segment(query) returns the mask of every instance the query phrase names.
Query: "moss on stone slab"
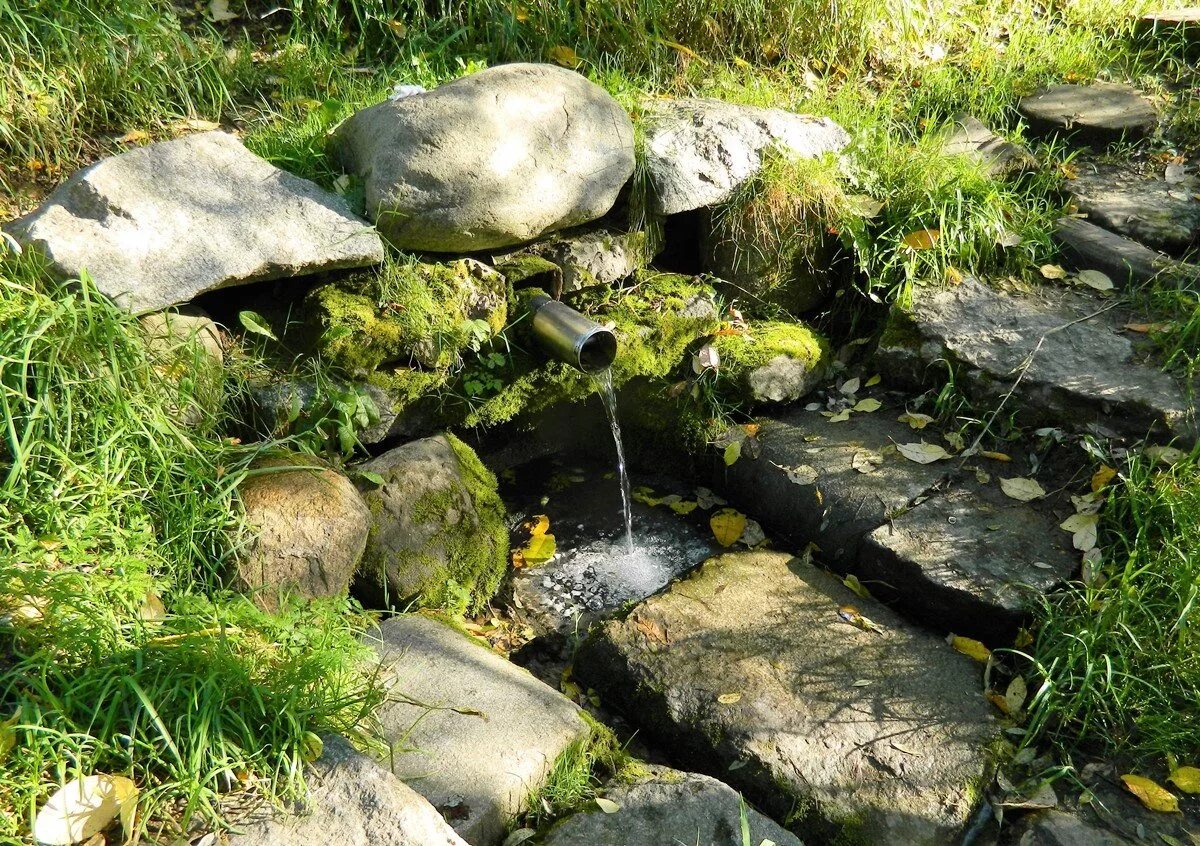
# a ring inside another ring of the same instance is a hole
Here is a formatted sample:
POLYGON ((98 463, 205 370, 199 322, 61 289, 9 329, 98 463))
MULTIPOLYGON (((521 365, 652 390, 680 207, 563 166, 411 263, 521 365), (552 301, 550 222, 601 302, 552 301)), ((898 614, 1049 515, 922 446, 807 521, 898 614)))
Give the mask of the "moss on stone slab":
POLYGON ((825 338, 806 325, 795 322, 768 321, 752 323, 739 333, 719 336, 712 342, 719 355, 718 390, 736 402, 743 403, 795 401, 809 391, 824 375, 831 353, 830 345, 825 338))
MULTIPOLYGON (((675 274, 640 273, 633 287, 619 291, 587 289, 570 304, 600 323, 611 323, 618 340, 618 350, 611 373, 615 388, 636 377, 666 377, 678 367, 690 345, 715 331, 719 323, 713 288, 698 278, 675 274)), ((596 391, 592 378, 560 362, 545 359, 535 347, 528 353, 513 357, 518 373, 498 394, 473 408, 465 418, 466 425, 493 425, 536 414, 556 404, 582 400, 596 391)))
POLYGON ((306 320, 315 350, 327 361, 354 376, 363 377, 387 363, 413 360, 430 369, 446 369, 457 361, 465 348, 478 337, 481 322, 488 337, 499 333, 508 321, 507 286, 501 275, 474 260, 465 259, 445 264, 424 263, 392 258, 378 274, 359 273, 312 290, 305 301, 306 320))

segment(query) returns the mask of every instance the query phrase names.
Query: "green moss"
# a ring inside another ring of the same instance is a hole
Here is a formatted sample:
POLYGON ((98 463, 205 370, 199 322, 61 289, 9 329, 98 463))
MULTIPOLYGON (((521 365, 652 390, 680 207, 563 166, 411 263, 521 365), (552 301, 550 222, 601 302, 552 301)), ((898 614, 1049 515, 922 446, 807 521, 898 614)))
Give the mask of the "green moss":
MULTIPOLYGON (((611 372, 615 388, 637 377, 665 378, 677 368, 690 344, 716 330, 719 321, 712 288, 696 278, 674 274, 640 274, 632 288, 615 292, 602 288, 584 290, 571 304, 599 322, 613 323, 619 349, 611 372)), ((592 378, 562 363, 527 354, 513 357, 518 374, 495 396, 473 408, 466 416, 465 425, 495 425, 515 418, 534 415, 558 403, 583 400, 595 392, 592 378)))
POLYGON ((830 354, 830 347, 826 340, 804 324, 781 322, 762 322, 751 324, 744 332, 717 337, 713 343, 720 356, 720 370, 723 376, 734 379, 741 378, 745 373, 767 364, 780 354, 816 367, 830 354))
POLYGON ((893 307, 890 312, 886 324, 879 341, 879 348, 884 349, 917 349, 922 344, 923 338, 915 322, 909 313, 897 307, 893 307))
POLYGON ((385 394, 389 402, 391 411, 399 415, 419 400, 444 386, 449 376, 443 371, 429 371, 404 367, 397 367, 392 369, 375 371, 366 378, 367 384, 377 388, 385 394))
POLYGON ((464 349, 479 339, 479 329, 473 322, 483 321, 486 337, 500 333, 507 321, 507 289, 502 277, 476 262, 461 260, 447 264, 422 263, 410 260, 391 259, 378 274, 355 274, 347 279, 316 288, 305 300, 306 320, 314 348, 324 359, 352 375, 363 376, 390 362, 415 360, 429 369, 445 369, 457 362, 464 349))
POLYGON ((530 254, 519 254, 506 257, 495 266, 506 278, 513 287, 523 287, 531 285, 544 286, 554 289, 560 288, 562 283, 562 271, 558 265, 543 257, 530 254))

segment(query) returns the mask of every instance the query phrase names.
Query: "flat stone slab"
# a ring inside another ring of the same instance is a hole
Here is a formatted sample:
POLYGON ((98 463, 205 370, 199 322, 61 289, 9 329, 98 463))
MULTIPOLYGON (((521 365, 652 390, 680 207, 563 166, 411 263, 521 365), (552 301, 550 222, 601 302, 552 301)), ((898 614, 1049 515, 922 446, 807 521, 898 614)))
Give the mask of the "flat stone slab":
POLYGON ((877 456, 893 444, 920 441, 924 436, 896 420, 902 409, 883 408, 872 414, 854 414, 845 422, 831 423, 816 412, 799 411, 760 420, 757 457, 747 448, 731 467, 721 463, 712 482, 737 506, 762 523, 772 537, 787 538, 799 548, 811 542, 818 546, 817 558, 842 570, 856 564, 862 539, 939 483, 948 468, 935 464, 919 465, 894 454, 867 473, 860 472, 864 456, 877 456))
POLYGON ((1138 286, 1157 278, 1163 278, 1185 282, 1200 279, 1200 267, 1174 259, 1167 255, 1088 221, 1072 217, 1065 217, 1057 221, 1052 237, 1077 269, 1094 269, 1104 273, 1119 287, 1138 286))
POLYGON ((1098 298, 1046 286, 1031 292, 1005 293, 972 278, 959 285, 947 288, 917 287, 912 312, 893 309, 878 349, 878 365, 895 382, 916 387, 944 385, 944 360, 958 371, 960 387, 979 402, 998 403, 1014 385, 1023 369, 1025 374, 1013 392, 1009 407, 1031 421, 1078 430, 1095 423, 1122 436, 1195 439, 1187 419, 1187 404, 1179 384, 1156 365, 1140 361, 1129 338, 1121 332, 1125 321, 1119 310, 1108 310, 1098 298))
POLYGON ((322 755, 307 774, 309 794, 303 806, 289 813, 266 806, 260 808, 247 820, 237 821, 233 832, 224 842, 230 846, 312 846, 317 843, 332 846, 373 846, 378 843, 393 846, 467 846, 428 801, 397 778, 384 766, 354 750, 342 737, 325 737, 322 755))
POLYGON ((508 821, 524 809, 528 797, 542 785, 557 756, 573 743, 587 738, 590 731, 578 707, 560 693, 446 624, 421 616, 409 615, 389 619, 368 637, 388 671, 391 697, 379 713, 383 734, 393 746, 392 772, 431 802, 445 816, 459 836, 474 846, 491 846, 501 841, 508 821))
POLYGON ((941 629, 1006 646, 1041 596, 1071 578, 1078 569, 1079 553, 1072 548, 1071 535, 1057 526, 1073 510, 1068 506, 1060 518, 1046 502, 1024 503, 1005 497, 995 484, 981 486, 972 481, 926 499, 873 531, 865 540, 855 572, 860 582, 874 590, 891 585, 885 597, 911 616, 941 629))
POLYGON ((236 137, 222 132, 205 132, 142 147, 101 161, 74 174, 35 211, 5 227, 21 244, 43 252, 61 277, 76 278, 86 270, 99 290, 133 313, 149 312, 189 301, 201 293, 226 287, 329 270, 374 265, 383 260, 383 244, 373 229, 351 212, 343 200, 309 181, 282 171, 247 150, 236 137))
MULTIPOLYGON (((614 813, 605 813, 594 807, 574 814, 557 824, 541 843, 545 846, 666 846, 671 843, 693 846, 744 846, 741 831, 742 797, 726 784, 705 775, 677 771, 664 767, 652 767, 645 777, 632 783, 610 784, 603 795, 620 807, 614 813)), ((781 846, 804 846, 798 838, 752 808, 746 807, 752 846, 769 841, 781 846)))
POLYGON ((815 158, 844 149, 850 143, 850 135, 832 120, 780 110, 739 105, 714 99, 694 98, 648 103, 645 127, 644 155, 653 208, 659 214, 669 215, 714 205, 728 199, 736 188, 760 170, 764 153, 771 147, 798 157, 815 158))
POLYGON ((1043 88, 1019 102, 1018 109, 1035 133, 1042 135, 1066 135, 1082 143, 1105 145, 1122 139, 1135 140, 1150 134, 1157 126, 1158 112, 1153 103, 1135 88, 1126 85, 1098 82, 1090 84, 1062 84, 1043 88))
POLYGON ((575 673, 650 735, 668 745, 682 761, 720 774, 777 819, 794 813, 796 832, 813 843, 844 842, 924 844, 950 844, 969 820, 992 773, 987 748, 998 732, 981 690, 980 667, 878 603, 855 596, 834 577, 784 553, 750 552, 712 558, 695 574, 634 608, 625 620, 606 623, 585 642, 575 662, 575 673))
POLYGON ((1200 229, 1200 202, 1193 196, 1198 186, 1195 177, 1189 175, 1177 177, 1175 182, 1169 182, 1161 174, 1141 173, 1131 168, 1113 165, 1097 165, 1083 169, 1077 177, 1068 181, 1067 188, 1079 209, 1091 222, 1157 250, 1180 253, 1192 246, 1200 229))
POLYGON ((971 157, 981 162, 992 177, 998 179, 1006 179, 1037 168, 1037 162, 1027 149, 1000 136, 980 120, 967 114, 956 119, 943 144, 943 151, 946 155, 971 157))

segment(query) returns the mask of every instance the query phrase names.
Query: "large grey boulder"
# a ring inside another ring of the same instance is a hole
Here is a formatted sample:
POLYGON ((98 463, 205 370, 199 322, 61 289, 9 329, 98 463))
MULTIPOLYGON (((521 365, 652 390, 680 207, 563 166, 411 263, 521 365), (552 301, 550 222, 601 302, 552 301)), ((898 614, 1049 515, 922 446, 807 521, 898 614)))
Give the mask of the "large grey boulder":
POLYGON ((251 537, 238 556, 234 569, 238 587, 253 594, 255 601, 267 608, 276 608, 282 593, 293 593, 305 598, 336 596, 347 592, 364 551, 372 517, 362 498, 350 480, 313 456, 298 455, 257 461, 254 473, 238 487, 251 537))
POLYGON ((504 506, 497 492, 497 481, 468 446, 449 433, 409 442, 358 466, 360 485, 373 518, 361 574, 364 591, 398 602, 413 598, 428 606, 474 608, 492 597, 507 567, 508 531, 504 506))
POLYGON ((723 774, 729 783, 777 819, 791 814, 796 832, 813 843, 951 844, 973 814, 993 769, 987 749, 998 733, 980 688, 980 668, 937 637, 914 627, 884 606, 852 594, 836 577, 783 553, 751 552, 725 555, 708 561, 697 573, 635 607, 626 619, 607 623, 586 641, 574 664, 576 674, 656 741, 665 744, 680 761, 723 774))
POLYGON ((970 277, 956 288, 917 287, 911 311, 893 309, 878 349, 880 365, 896 384, 915 386, 944 385, 945 363, 956 369, 959 387, 979 402, 993 404, 1013 390, 1010 407, 1028 422, 1079 429, 1095 424, 1129 437, 1194 438, 1183 392, 1176 380, 1140 357, 1122 327, 1137 316, 1105 305, 1092 296, 1056 289, 1006 293, 970 277))
MULTIPOLYGON (((688 773, 655 766, 640 779, 608 786, 604 797, 619 806, 614 813, 605 813, 594 807, 571 815, 553 828, 543 842, 544 846, 666 846, 671 843, 692 846, 744 846, 741 830, 742 798, 736 791, 716 779, 696 773, 688 773)), ((779 846, 804 846, 798 838, 752 808, 747 807, 745 811, 753 846, 769 841, 779 846)))
POLYGON ((543 785, 557 757, 574 744, 587 742, 591 731, 578 706, 527 672, 443 623, 424 617, 412 615, 389 619, 367 638, 380 655, 391 697, 379 713, 384 738, 393 744, 392 771, 447 816, 457 833, 474 846, 498 845, 511 818, 527 808, 529 797, 543 785))
POLYGON ((318 843, 333 846, 467 846, 429 802, 378 763, 356 751, 341 737, 329 736, 324 739, 322 756, 309 768, 307 775, 309 793, 303 806, 290 814, 264 805, 247 820, 239 822, 224 842, 229 846, 313 846, 318 843))
POLYGON ((1157 126, 1158 112, 1154 104, 1135 88, 1126 85, 1098 82, 1090 84, 1062 84, 1045 87, 1022 99, 1017 108, 1035 133, 1046 136, 1060 135, 1080 142, 1099 146, 1122 140, 1137 140, 1149 134, 1157 126))
POLYGON ((72 279, 87 271, 99 290, 133 313, 147 312, 186 302, 207 291, 259 281, 375 264, 383 260, 383 244, 366 222, 353 215, 343 201, 313 183, 280 170, 247 150, 237 138, 224 132, 207 132, 142 147, 101 161, 74 174, 35 211, 5 227, 20 243, 44 253, 58 274, 72 279))
POLYGON ((736 188, 758 172, 769 147, 796 157, 813 158, 844 149, 851 140, 847 132, 831 120, 774 109, 735 105, 718 100, 696 98, 653 103, 645 119, 644 157, 653 211, 667 215, 715 205, 729 198, 736 188))
POLYGON ((1078 208, 1091 222, 1157 250, 1179 253, 1193 246, 1200 231, 1200 202, 1193 195, 1200 186, 1194 176, 1183 175, 1170 182, 1161 174, 1142 174, 1131 168, 1115 165, 1096 165, 1082 170, 1077 177, 1068 181, 1066 187, 1078 208))
POLYGON ((386 238, 399 248, 437 252, 466 252, 519 244, 548 232, 592 221, 609 211, 634 167, 633 129, 629 116, 610 95, 578 73, 550 65, 512 64, 486 69, 422 93, 369 107, 352 116, 337 130, 332 146, 346 170, 364 179, 368 214, 386 238))

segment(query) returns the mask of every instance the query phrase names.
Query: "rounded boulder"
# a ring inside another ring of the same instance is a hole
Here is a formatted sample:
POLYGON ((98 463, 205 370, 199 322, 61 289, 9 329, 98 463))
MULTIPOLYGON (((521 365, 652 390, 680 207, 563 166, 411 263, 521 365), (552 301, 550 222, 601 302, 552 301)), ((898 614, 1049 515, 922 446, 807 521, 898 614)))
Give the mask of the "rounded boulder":
POLYGON ((356 113, 341 126, 333 138, 333 151, 345 169, 364 180, 367 212, 385 238, 400 249, 436 252, 467 252, 525 243, 543 234, 595 220, 610 210, 634 169, 633 127, 629 115, 608 93, 578 73, 551 65, 513 64, 490 68, 416 95, 380 103, 356 113))
POLYGON ((260 472, 247 478, 238 489, 252 538, 239 556, 236 565, 236 581, 240 589, 253 594, 256 602, 267 609, 276 608, 281 594, 290 593, 306 598, 335 596, 347 592, 365 548, 372 518, 365 502, 350 480, 315 457, 299 455, 264 459, 254 466, 260 472))

